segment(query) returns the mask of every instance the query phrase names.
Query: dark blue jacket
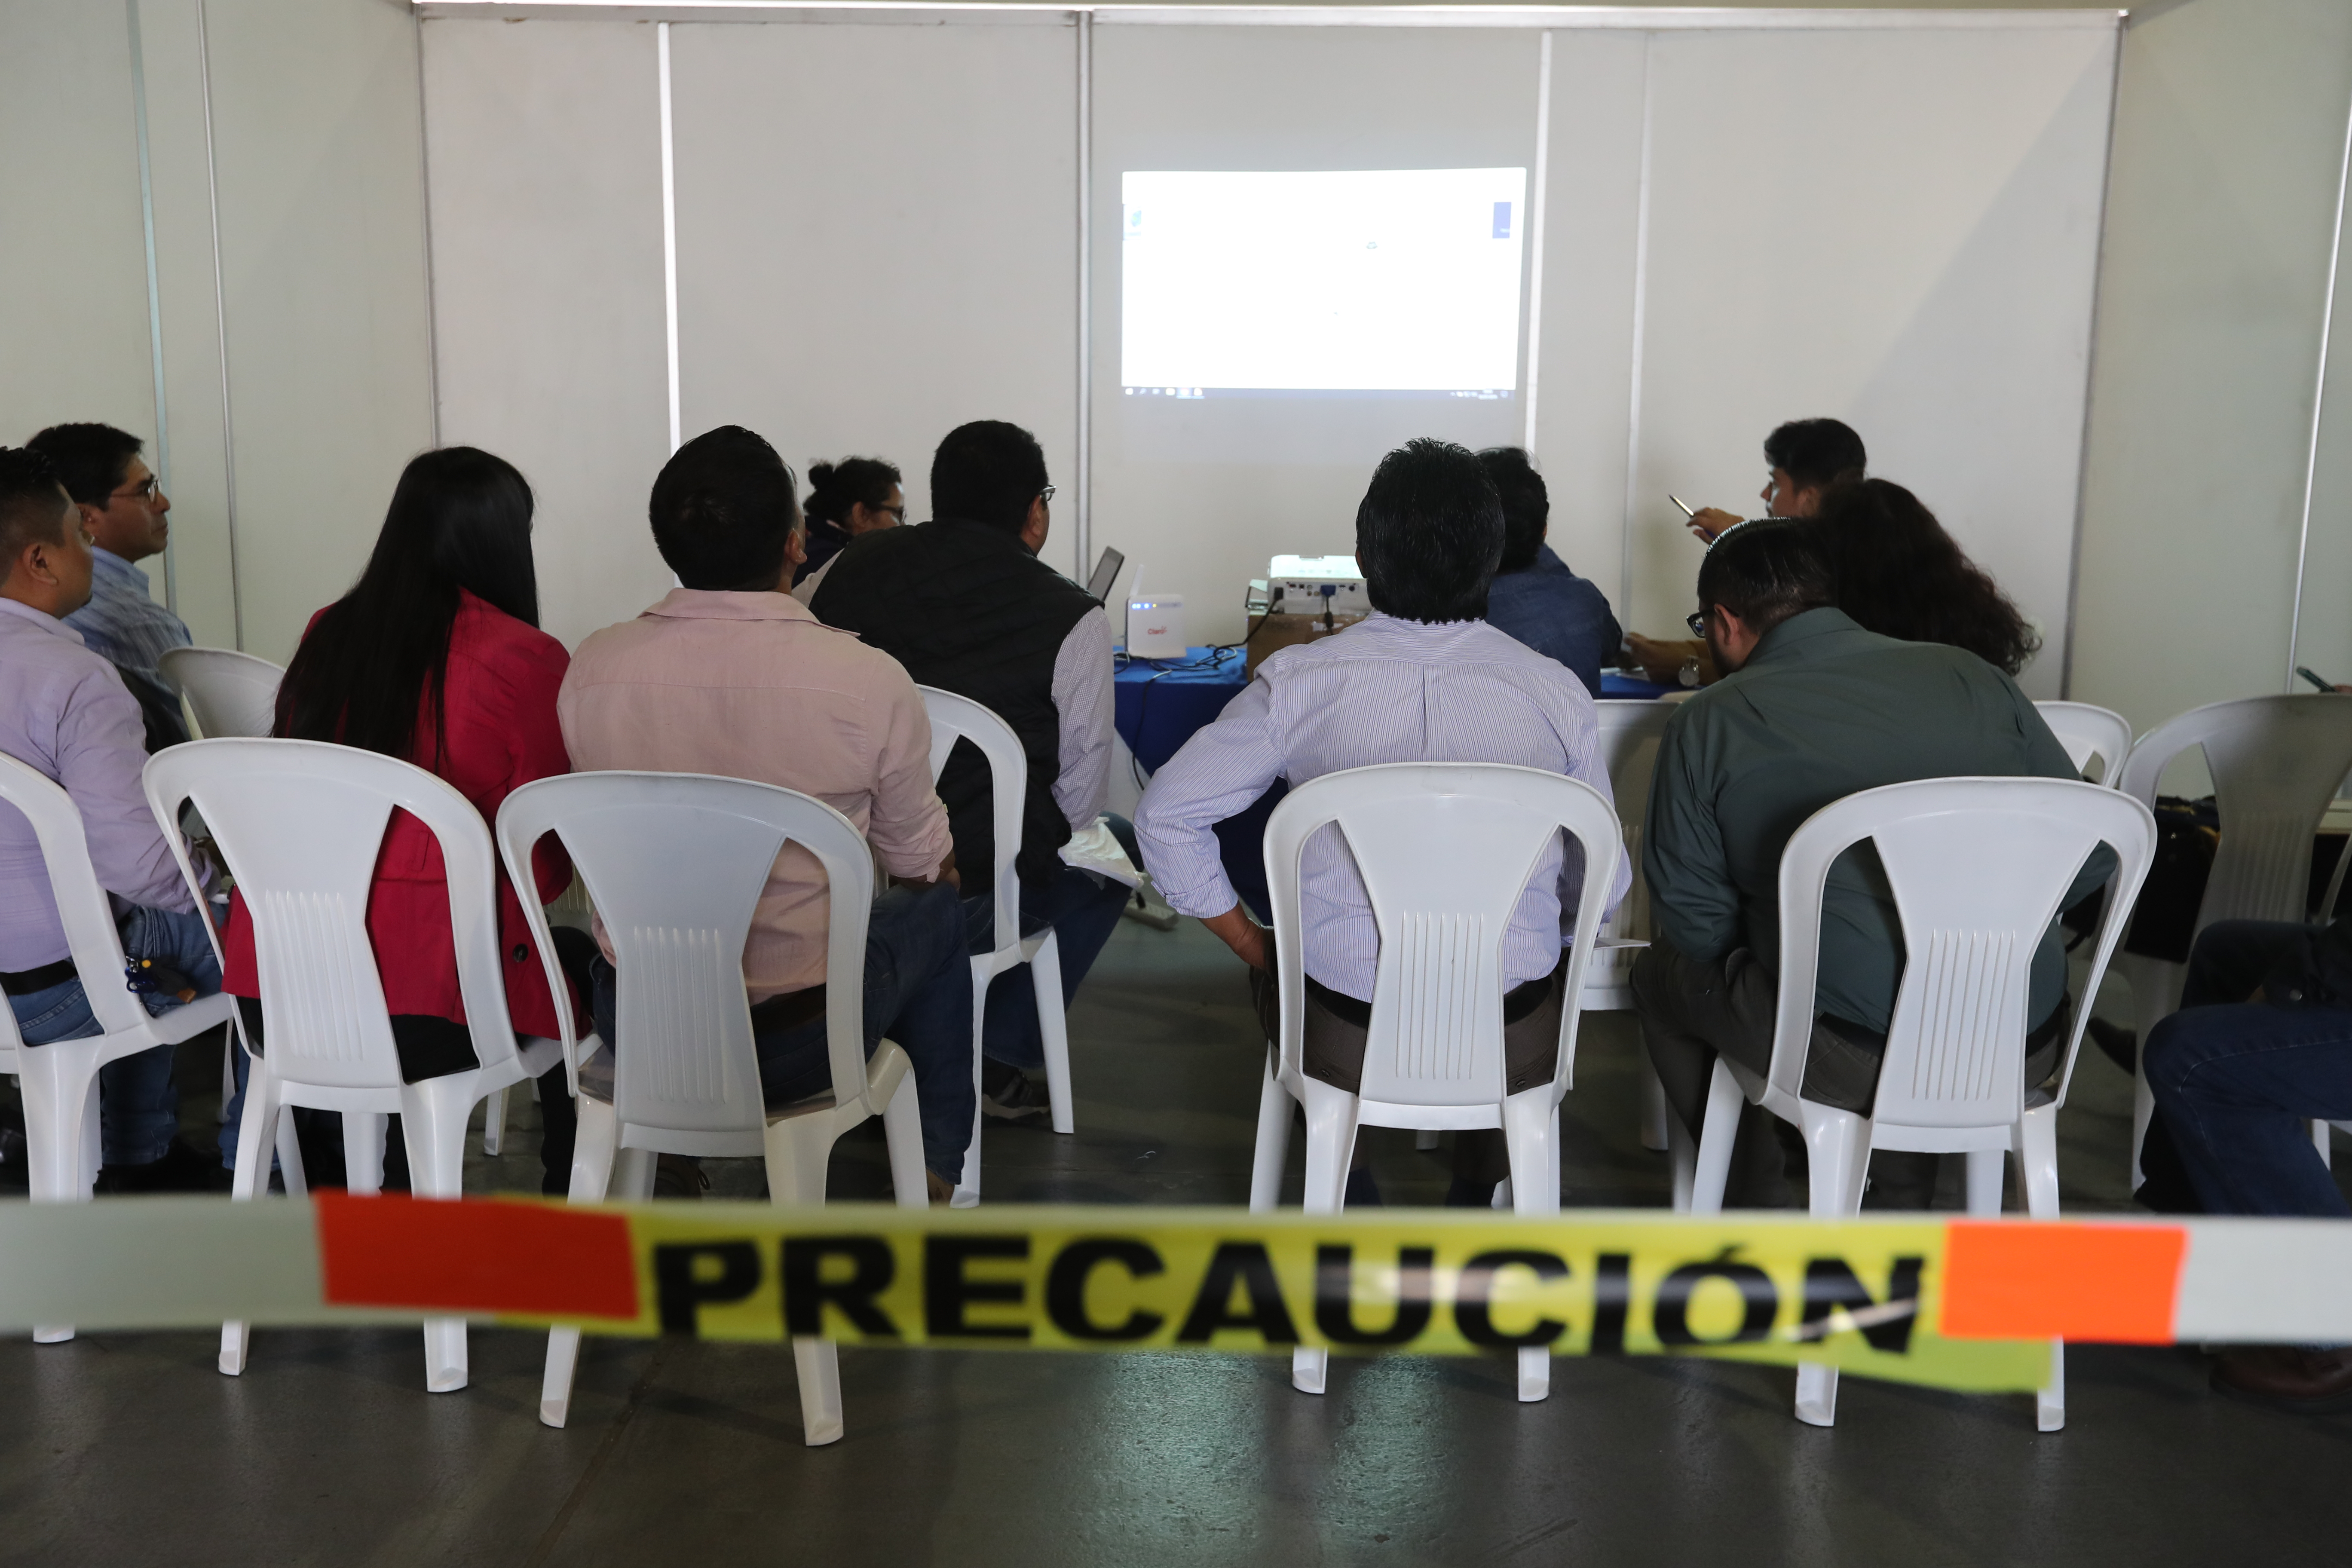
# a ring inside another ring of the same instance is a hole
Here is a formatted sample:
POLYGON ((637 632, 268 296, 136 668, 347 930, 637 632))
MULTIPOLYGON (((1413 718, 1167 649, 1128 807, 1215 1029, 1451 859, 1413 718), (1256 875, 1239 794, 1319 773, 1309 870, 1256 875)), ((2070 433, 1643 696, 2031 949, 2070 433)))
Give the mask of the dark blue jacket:
POLYGON ((1601 668, 1615 658, 1623 641, 1622 631, 1601 588, 1574 574, 1547 544, 1539 547, 1536 562, 1524 571, 1496 575, 1489 589, 1486 621, 1528 647, 1559 662, 1576 674, 1596 699, 1601 695, 1601 668))

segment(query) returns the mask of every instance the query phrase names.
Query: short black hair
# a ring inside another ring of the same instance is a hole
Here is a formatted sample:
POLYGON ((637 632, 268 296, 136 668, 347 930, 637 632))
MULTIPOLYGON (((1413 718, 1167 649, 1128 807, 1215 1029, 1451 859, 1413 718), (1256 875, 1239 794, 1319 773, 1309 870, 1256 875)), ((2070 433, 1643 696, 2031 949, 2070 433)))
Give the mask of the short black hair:
POLYGON ((74 501, 103 508, 127 474, 131 461, 140 454, 144 445, 140 437, 101 423, 65 423, 45 428, 29 440, 26 447, 44 455, 53 467, 56 478, 74 501))
POLYGON ((1866 470, 1866 454, 1861 437, 1848 426, 1833 418, 1815 417, 1785 422, 1766 437, 1763 451, 1769 467, 1782 470, 1801 487, 1826 487, 1843 479, 1860 479, 1866 470))
POLYGON ((1478 619, 1486 615, 1487 590, 1504 552, 1504 510, 1495 484, 1475 454, 1458 445, 1423 437, 1412 441, 1382 458, 1358 510, 1356 530, 1357 556, 1371 606, 1388 615, 1428 624, 1478 619))
POLYGON ((1751 521, 1721 535, 1701 562, 1696 592, 1703 609, 1721 605, 1759 637, 1797 614, 1836 604, 1836 578, 1822 533, 1809 520, 1767 519, 1751 521))
POLYGON ((961 425, 943 439, 934 454, 929 479, 932 516, 976 521, 1016 534, 1025 526, 1031 505, 1049 485, 1043 447, 1028 430, 1005 421, 983 420, 961 425))
POLYGON ((59 543, 64 540, 68 507, 53 463, 38 449, 0 447, 0 582, 5 582, 26 548, 37 543, 59 543))
POLYGON ((649 518, 657 549, 686 588, 706 591, 764 591, 773 587, 783 571, 791 535, 801 526, 795 477, 773 447, 758 434, 739 426, 724 426, 704 433, 681 446, 657 475, 649 500, 649 518))
POLYGON ((1546 535, 1549 511, 1548 488, 1528 452, 1517 447, 1486 448, 1477 454, 1479 462, 1496 487, 1504 513, 1505 541, 1497 574, 1525 571, 1534 564, 1546 535))

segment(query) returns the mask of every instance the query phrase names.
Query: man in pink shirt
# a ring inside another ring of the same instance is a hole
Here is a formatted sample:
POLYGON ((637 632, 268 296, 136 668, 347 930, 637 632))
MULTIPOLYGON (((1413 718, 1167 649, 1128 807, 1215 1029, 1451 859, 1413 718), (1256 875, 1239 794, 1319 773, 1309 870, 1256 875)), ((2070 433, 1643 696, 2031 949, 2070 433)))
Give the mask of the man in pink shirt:
MULTIPOLYGON (((908 1052, 917 1084, 931 1197, 944 1203, 961 1168, 974 1118, 971 994, 948 815, 931 785, 929 723, 917 688, 898 661, 822 623, 788 595, 793 570, 806 554, 793 474, 767 441, 740 426, 721 426, 682 446, 655 481, 649 510, 656 543, 682 584, 639 617, 591 635, 575 653, 557 700, 562 731, 574 768, 706 773, 781 785, 826 801, 865 833, 891 884, 876 900, 869 926, 865 996, 866 1050, 886 1035, 908 1052)), ((804 848, 789 844, 779 856, 757 908, 743 958, 764 1091, 772 1107, 830 1089, 824 1020, 828 892, 822 868, 804 848)), ((593 1000, 599 1035, 614 1045, 613 948, 601 935, 593 1000)))

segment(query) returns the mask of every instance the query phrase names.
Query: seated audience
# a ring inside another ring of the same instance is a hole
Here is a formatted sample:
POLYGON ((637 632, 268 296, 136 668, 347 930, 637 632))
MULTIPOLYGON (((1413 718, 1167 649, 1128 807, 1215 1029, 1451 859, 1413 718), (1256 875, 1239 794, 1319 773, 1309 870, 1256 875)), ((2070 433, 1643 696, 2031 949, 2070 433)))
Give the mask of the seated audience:
POLYGON ((1600 671, 1604 663, 1613 664, 1623 637, 1601 589, 1573 573, 1548 544, 1549 490, 1526 452, 1514 447, 1482 450, 1478 458, 1501 497, 1505 523, 1505 545, 1500 563, 1488 591, 1487 621, 1533 649, 1559 661, 1578 676, 1594 698, 1601 696, 1600 671))
MULTIPOLYGON (((1156 773, 1138 810, 1137 833, 1156 884, 1176 910, 1200 918, 1248 966, 1268 1036, 1276 1028, 1269 933, 1248 918, 1221 863, 1214 825, 1248 806, 1279 778, 1294 787, 1339 770, 1399 762, 1480 762, 1541 768, 1610 792, 1589 690, 1561 665, 1501 632, 1484 618, 1489 582, 1505 546, 1504 509, 1478 458, 1458 446, 1422 438, 1383 458, 1358 510, 1356 549, 1373 613, 1338 635, 1270 654, 1243 693, 1156 773)), ((1367 890, 1336 828, 1328 828, 1308 844, 1301 871, 1307 990, 1303 1070, 1351 1093, 1360 1085, 1379 941, 1367 890)), ((1508 1089, 1516 1093, 1552 1079, 1560 1022, 1563 910, 1573 910, 1581 886, 1582 857, 1555 843, 1536 868, 1503 942, 1508 1089)), ((1499 1130, 1459 1134, 1449 1204, 1486 1205, 1509 1166, 1499 1130)), ((1349 1177, 1350 1202, 1379 1202, 1366 1170, 1349 1177)), ((1621 866, 1612 903, 1630 886, 1630 870, 1621 866)))
MULTIPOLYGON (((1901 642, 1864 630, 1842 608, 1819 531, 1805 522, 1757 521, 1724 536, 1707 554, 1697 579, 1704 629, 1725 679, 1681 706, 1664 730, 1655 767, 1642 848, 1657 940, 1638 956, 1631 977, 1649 1050, 1673 1110, 1696 1137, 1717 1053, 1759 1073, 1769 1066, 1780 945, 1778 879, 1782 850, 1792 832, 1822 806, 1859 791, 1903 781, 1959 775, 2077 778, 2064 751, 2014 682, 1974 655, 1937 643, 1901 642)), ((1854 1112, 1870 1110, 1902 963, 1899 917, 1874 849, 1859 845, 1834 863, 1824 895, 1817 1019, 1802 1089, 1807 1099, 1854 1112)), ((2065 958, 2055 922, 2033 956, 2028 1013, 2028 1080, 2046 1078, 2063 1042, 2065 958)), ((1775 1118, 1749 1106, 1735 1156, 1732 1194, 1748 1206, 1780 1206, 1788 1202, 1775 1118)), ((1882 1206, 1927 1206, 1937 1157, 1880 1154, 1876 1161, 1882 1206)), ((2115 863, 2104 847, 2088 859, 2061 907, 2069 907, 2102 884, 2115 863)))
MULTIPOLYGON (((2143 1161, 2153 1167, 2162 1141, 2175 1152, 2200 1207, 2208 1214, 2346 1218, 2352 1211, 2311 1135, 2311 1121, 2352 1120, 2352 915, 2325 926, 2255 921, 2219 921, 2198 936, 2179 1009, 2156 1025, 2148 1040, 2147 1074, 2158 1113, 2143 1161)), ((2212 1372, 2212 1384, 2219 1392, 2308 1412, 2332 1410, 2352 1402, 2352 1347, 2254 1345, 2223 1349, 2212 1372)))
POLYGON ((794 596, 806 604, 825 567, 852 539, 869 531, 903 525, 906 509, 898 468, 882 459, 852 457, 836 463, 814 462, 808 472, 811 492, 804 505, 807 559, 794 571, 794 596))
MULTIPOLYGON (((1066 1002, 1074 995, 1116 925, 1128 889, 1060 860, 1063 847, 1103 816, 1114 731, 1111 641, 1107 614, 1084 590, 1036 558, 1049 533, 1051 486, 1040 445, 1020 426, 983 420, 954 429, 937 448, 929 478, 935 519, 919 526, 867 532, 845 548, 810 604, 819 617, 895 657, 917 683, 969 697, 1002 717, 1020 740, 1029 765, 1016 859, 1023 935, 1055 929, 1066 1002)), ((1012 1121, 1044 1116, 1049 1108, 1044 1082, 1029 1078, 1045 1061, 1032 976, 1016 969, 996 977, 982 1018, 983 1110, 1012 1121)), ((937 784, 950 816, 972 951, 984 953, 993 946, 993 795, 987 763, 973 745, 959 742, 937 784)), ((1135 857, 1129 824, 1110 816, 1110 830, 1135 857)))
POLYGON ((2040 639, 1990 575, 1975 564, 1913 492, 1886 479, 1870 479, 1838 484, 1824 495, 1813 518, 1837 581, 1836 605, 1864 629, 1904 641, 1940 643, 1968 650, 2012 677, 2039 651, 2040 639))
MULTIPOLYGON (((490 821, 513 789, 570 769, 554 708, 568 658, 560 642, 541 629, 531 536, 534 498, 523 476, 500 458, 460 446, 420 454, 403 471, 369 562, 351 591, 314 615, 278 688, 275 735, 337 743, 407 761, 451 783, 490 821)), ((419 820, 395 813, 385 830, 365 916, 404 1076, 411 1083, 477 1066, 458 982, 447 885, 439 842, 419 820)), ((517 1035, 553 1038, 561 1033, 541 961, 502 866, 498 876, 499 937, 509 1016, 517 1035)), ((573 1118, 561 1062, 541 1075, 543 1190, 568 1188, 573 1118)), ((234 903, 225 942, 228 990, 244 999, 260 996, 252 925, 240 900, 234 903)), ((558 898, 572 880, 569 862, 551 843, 537 857, 535 899, 558 898)), ((405 1150, 396 1131, 386 1145, 386 1184, 405 1185, 405 1150)), ((266 1051, 258 1006, 246 1007, 249 1040, 266 1051)), ((225 1159, 233 1162, 238 1122, 234 1113, 221 1131, 225 1159)), ((329 1184, 334 1184, 335 1119, 324 1123, 329 1184)))
MULTIPOLYGON (((1759 493, 1767 517, 1804 518, 1814 516, 1828 489, 1842 479, 1861 478, 1866 468, 1866 452, 1859 435, 1842 422, 1829 417, 1790 421, 1775 428, 1763 444, 1769 476, 1759 493)), ((1706 640, 1654 639, 1630 633, 1625 645, 1646 677, 1654 681, 1687 686, 1705 685, 1718 678, 1706 640)), ((1688 520, 1691 531, 1708 545, 1743 521, 1735 514, 1712 507, 1700 510, 1688 520)))
POLYGON ((188 739, 175 690, 156 668, 162 653, 193 643, 186 624, 152 596, 150 580, 135 563, 163 553, 167 544, 171 503, 142 458, 140 438, 102 424, 79 423, 49 426, 26 443, 47 457, 70 496, 95 546, 91 601, 68 618, 89 647, 123 672, 126 685, 141 701, 151 752, 188 739))
MULTIPOLYGON (((600 630, 581 644, 559 698, 564 738, 579 768, 711 773, 774 784, 821 798, 859 826, 893 884, 876 897, 868 928, 864 1015, 868 1054, 886 1034, 908 1054, 917 1087, 930 1196, 945 1203, 961 1169, 973 1122, 971 990, 948 814, 931 787, 929 723, 914 683, 893 658, 822 624, 786 592, 804 548, 792 472, 764 438, 739 426, 721 426, 684 444, 656 479, 648 509, 656 544, 682 584, 636 619, 600 630)), ((772 1107, 825 1092, 832 1087, 824 1021, 829 894, 825 874, 808 850, 789 843, 777 857, 742 955, 763 1090, 772 1107)), ((598 1034, 616 1048, 614 949, 600 929, 593 971, 598 1034)))
MULTIPOLYGON (((142 774, 146 757, 140 709, 112 665, 88 647, 67 618, 90 600, 94 554, 79 513, 46 457, 35 451, 0 449, 0 750, 64 788, 78 807, 97 880, 115 898, 123 952, 177 972, 200 994, 217 992, 220 976, 208 931, 144 797, 142 774)), ((23 1039, 29 1047, 101 1034, 70 954, 37 839, 25 816, 0 805, 0 980, 23 1039)), ((100 1071, 101 1191, 201 1190, 210 1184, 206 1159, 175 1137, 178 1122, 172 1047, 160 1047, 107 1064, 100 1071)), ((176 1003, 152 993, 145 1003, 156 1014, 176 1003)))

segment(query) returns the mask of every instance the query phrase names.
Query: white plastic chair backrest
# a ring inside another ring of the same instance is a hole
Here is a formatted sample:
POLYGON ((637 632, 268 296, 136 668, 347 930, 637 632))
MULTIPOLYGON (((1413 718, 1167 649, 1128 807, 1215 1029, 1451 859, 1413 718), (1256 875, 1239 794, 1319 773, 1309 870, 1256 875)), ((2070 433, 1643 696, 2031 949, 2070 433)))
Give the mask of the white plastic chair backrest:
POLYGON ((231 737, 192 742, 152 755, 143 770, 147 799, 192 884, 185 847, 174 828, 183 803, 194 800, 234 875, 252 927, 269 1060, 288 1080, 324 1087, 397 1089, 404 1082, 365 918, 381 844, 394 807, 411 814, 435 836, 444 862, 460 994, 477 1058, 485 1070, 509 1067, 517 1054, 503 983, 490 828, 464 795, 424 768, 382 754, 315 741, 231 737))
MULTIPOLYGON (((1798 1097, 1813 1025, 1823 889, 1832 861, 1859 840, 1873 839, 1895 898, 1906 952, 1872 1116, 1878 1121, 1912 1127, 1969 1128, 2011 1124, 2022 1115, 2024 1044, 2032 961, 2076 873, 2101 842, 2113 847, 2120 861, 2098 933, 2084 998, 2095 993, 2154 854, 2155 824, 2148 807, 2119 791, 2081 781, 1990 776, 1914 781, 1863 791, 1825 805, 1799 827, 1783 852, 1778 880, 1782 946, 1770 1087, 1790 1101, 1798 1097)), ((2078 1004, 2064 1059, 2069 1068, 2092 1008, 2078 1004)))
MULTIPOLYGON (((537 781, 512 792, 499 812, 498 838, 510 878, 527 886, 531 847, 549 831, 562 839, 601 918, 616 959, 614 1110, 624 1124, 698 1132, 761 1131, 766 1119, 741 961, 751 921, 778 855, 789 840, 814 854, 830 880, 825 1019, 836 1104, 856 1106, 866 1094, 862 1004, 873 876, 868 846, 850 822, 832 807, 797 792, 753 782, 702 774, 614 771, 575 773, 537 781)), ((528 899, 524 908, 548 971, 569 1060, 574 1057, 576 1036, 543 911, 528 899)))
MULTIPOLYGON (((79 811, 65 789, 15 757, 0 754, 0 799, 29 821, 37 836, 70 953, 97 1023, 109 1034, 137 1027, 148 1019, 142 1004, 127 990, 124 979, 125 960, 110 900, 91 865, 79 811)), ((0 1002, 0 1051, 21 1044, 13 1010, 0 1002)))
POLYGON ((1012 728, 992 710, 967 698, 930 687, 919 687, 932 727, 930 770, 936 785, 958 739, 969 740, 986 758, 992 780, 992 831, 995 864, 992 868, 993 947, 1000 951, 1019 942, 1018 879, 1013 866, 1022 843, 1028 759, 1012 728))
POLYGON ((182 647, 166 651, 157 659, 159 671, 184 698, 201 734, 197 738, 268 737, 274 731, 277 695, 284 672, 281 668, 257 657, 233 650, 201 647, 182 647))
POLYGON ((2216 795, 2221 835, 2197 918, 2197 931, 2220 920, 2305 921, 2311 857, 2320 819, 2352 766, 2352 697, 2315 694, 2242 699, 2195 708, 2167 721, 2137 741, 2124 771, 2121 789, 2152 806, 2165 766, 2189 747, 2201 744, 2216 795))
POLYGON ((1605 797, 1579 781, 1534 768, 1486 763, 1395 763, 1330 773, 1291 790, 1270 817, 1264 841, 1281 996, 1279 1059, 1289 1072, 1303 1059, 1304 962, 1299 866, 1308 840, 1326 825, 1336 825, 1365 881, 1380 941, 1360 1097, 1370 1101, 1423 1106, 1499 1104, 1506 1097, 1500 957, 1503 940, 1538 858, 1563 828, 1584 847, 1585 870, 1572 940, 1555 1087, 1569 1083, 1584 975, 1622 851, 1621 825, 1605 797))
POLYGON ((2128 721, 2113 710, 2087 703, 2042 700, 2033 704, 2078 771, 2084 771, 2095 757, 2102 763, 2099 782, 2111 787, 2120 787, 2123 771, 2132 749, 2133 736, 2128 721))

